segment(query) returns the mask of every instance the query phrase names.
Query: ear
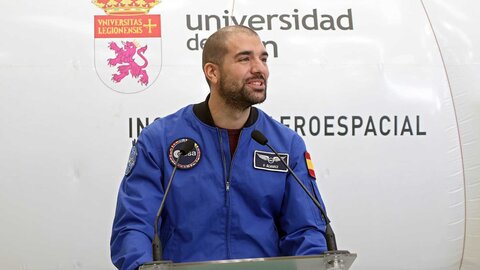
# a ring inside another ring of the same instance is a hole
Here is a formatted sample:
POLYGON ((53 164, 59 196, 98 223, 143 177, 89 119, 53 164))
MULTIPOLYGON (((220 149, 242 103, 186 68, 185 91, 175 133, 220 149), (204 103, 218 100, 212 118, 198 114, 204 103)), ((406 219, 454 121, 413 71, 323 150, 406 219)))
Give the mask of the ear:
POLYGON ((206 77, 210 82, 212 84, 217 84, 217 83, 219 80, 219 68, 216 64, 210 63, 206 63, 203 69, 204 73, 206 77))

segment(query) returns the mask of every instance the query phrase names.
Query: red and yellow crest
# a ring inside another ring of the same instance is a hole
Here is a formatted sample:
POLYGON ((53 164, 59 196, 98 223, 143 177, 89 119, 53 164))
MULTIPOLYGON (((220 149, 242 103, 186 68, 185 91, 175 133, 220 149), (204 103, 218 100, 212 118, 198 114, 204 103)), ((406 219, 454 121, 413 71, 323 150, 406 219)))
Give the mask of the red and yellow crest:
POLYGON ((105 85, 117 92, 128 93, 134 93, 142 91, 149 87, 159 75, 161 68, 161 23, 159 14, 149 16, 150 9, 159 4, 160 0, 93 0, 92 3, 104 10, 107 15, 100 15, 94 16, 95 59, 95 67, 98 75, 105 85))
POLYGON ((92 2, 97 6, 104 10, 106 14, 113 15, 134 15, 147 14, 150 10, 152 8, 160 2, 159 0, 93 0, 92 2))

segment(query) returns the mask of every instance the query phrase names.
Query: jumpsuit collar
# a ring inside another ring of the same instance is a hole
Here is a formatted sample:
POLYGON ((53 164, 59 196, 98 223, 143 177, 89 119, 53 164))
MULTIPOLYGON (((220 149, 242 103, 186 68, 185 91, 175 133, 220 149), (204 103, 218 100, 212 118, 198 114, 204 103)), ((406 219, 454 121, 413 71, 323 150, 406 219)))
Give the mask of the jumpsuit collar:
MULTIPOLYGON (((215 126, 210 110, 208 106, 208 101, 210 97, 210 93, 206 98, 206 100, 200 103, 196 104, 193 105, 193 110, 195 115, 204 123, 210 126, 215 127, 215 126)), ((258 118, 258 109, 252 106, 251 108, 250 106, 250 113, 248 118, 245 124, 244 123, 244 128, 252 126, 256 121, 258 118)))

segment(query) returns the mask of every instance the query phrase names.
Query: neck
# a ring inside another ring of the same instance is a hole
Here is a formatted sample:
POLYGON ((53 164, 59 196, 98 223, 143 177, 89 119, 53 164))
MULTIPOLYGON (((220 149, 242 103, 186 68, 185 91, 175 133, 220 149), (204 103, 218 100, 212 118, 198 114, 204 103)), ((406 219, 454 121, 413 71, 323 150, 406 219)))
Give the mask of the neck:
POLYGON ((211 95, 211 96, 208 102, 208 105, 214 122, 217 127, 228 129, 241 129, 245 124, 250 114, 251 107, 248 107, 242 110, 228 106, 225 101, 216 95, 211 95))

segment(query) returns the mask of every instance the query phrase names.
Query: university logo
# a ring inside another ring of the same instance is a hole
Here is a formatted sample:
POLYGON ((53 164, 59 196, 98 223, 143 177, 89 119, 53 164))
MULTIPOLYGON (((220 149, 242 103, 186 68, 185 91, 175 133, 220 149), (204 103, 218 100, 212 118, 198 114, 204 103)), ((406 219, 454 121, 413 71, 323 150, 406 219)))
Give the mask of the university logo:
POLYGON ((140 92, 150 87, 160 74, 162 62, 161 22, 159 14, 148 14, 151 8, 158 4, 161 0, 92 0, 92 3, 104 10, 107 15, 94 16, 95 66, 97 74, 105 85, 115 91, 123 93, 135 93, 140 92))

